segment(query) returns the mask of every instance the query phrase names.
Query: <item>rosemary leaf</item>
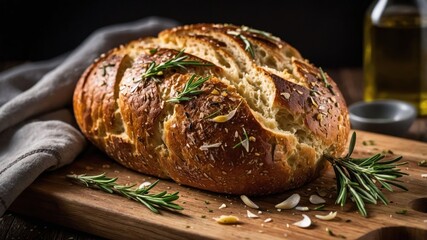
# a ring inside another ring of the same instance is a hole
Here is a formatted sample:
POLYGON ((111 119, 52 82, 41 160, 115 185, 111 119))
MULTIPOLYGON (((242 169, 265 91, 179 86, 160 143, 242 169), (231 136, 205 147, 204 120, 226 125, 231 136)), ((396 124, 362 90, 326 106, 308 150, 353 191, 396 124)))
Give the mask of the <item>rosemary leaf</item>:
POLYGON ((343 158, 335 158, 330 156, 326 156, 326 159, 332 164, 336 177, 338 193, 336 203, 344 206, 348 197, 355 203, 361 215, 367 218, 368 214, 365 203, 377 204, 377 200, 380 199, 386 206, 389 202, 379 188, 379 185, 392 192, 393 190, 392 186, 399 188, 406 191, 409 190, 398 182, 402 182, 398 178, 408 174, 400 171, 402 170, 397 167, 408 163, 406 162, 398 162, 403 158, 400 156, 388 161, 381 161, 385 156, 381 154, 376 154, 370 157, 366 158, 355 159, 351 157, 356 143, 356 133, 353 133, 350 141, 348 153, 343 158))
POLYGON ((246 37, 239 32, 235 31, 227 31, 227 34, 235 36, 241 39, 245 45, 245 51, 249 52, 252 58, 256 57, 255 56, 255 55, 252 44, 250 42, 246 37))
POLYGON ((324 211, 325 205, 326 204, 323 204, 319 206, 313 208, 312 210, 320 211, 324 211))
POLYGON ((189 101, 192 97, 198 95, 204 91, 200 90, 201 87, 203 83, 210 79, 210 76, 204 78, 200 76, 195 80, 196 76, 197 75, 193 74, 184 86, 183 90, 176 97, 168 99, 167 102, 171 102, 178 103, 185 101, 189 101))
POLYGON ((141 78, 134 82, 140 82, 151 77, 155 76, 159 76, 163 75, 165 70, 173 68, 179 68, 186 69, 185 65, 186 66, 212 66, 212 64, 199 61, 192 60, 187 60, 189 56, 188 55, 184 55, 184 49, 177 54, 172 58, 165 62, 163 62, 158 64, 154 61, 150 63, 146 71, 142 74, 141 78))
POLYGON ((134 188, 135 185, 120 185, 116 183, 117 178, 110 178, 104 175, 106 174, 104 173, 98 175, 92 176, 88 176, 84 174, 78 175, 67 175, 66 177, 76 181, 83 184, 88 187, 95 188, 102 190, 111 194, 117 194, 138 202, 144 205, 150 210, 155 213, 159 213, 160 208, 166 209, 181 210, 184 208, 172 202, 179 199, 178 192, 172 193, 174 194, 169 194, 165 191, 157 194, 149 194, 150 190, 155 187, 159 180, 147 186, 140 188, 134 188))
POLYGON ((330 85, 328 80, 323 70, 321 69, 323 68, 319 68, 321 75, 323 81, 325 85, 325 87, 327 87, 332 94, 335 95, 335 92, 333 90, 332 85, 330 85))
POLYGON ((279 38, 272 35, 271 33, 263 31, 256 29, 251 28, 246 26, 241 26, 241 30, 244 31, 248 32, 253 33, 264 36, 266 38, 273 41, 280 41, 280 39, 279 38))

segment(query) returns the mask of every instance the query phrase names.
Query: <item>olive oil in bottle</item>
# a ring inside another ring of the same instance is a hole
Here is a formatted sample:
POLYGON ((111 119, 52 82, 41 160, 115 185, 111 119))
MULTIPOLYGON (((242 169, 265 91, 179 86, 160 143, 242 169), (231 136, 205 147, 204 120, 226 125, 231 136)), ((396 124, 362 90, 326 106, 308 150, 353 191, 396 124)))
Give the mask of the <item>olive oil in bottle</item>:
POLYGON ((368 101, 379 99, 399 99, 413 104, 417 108, 419 116, 427 116, 427 1, 423 0, 414 1, 412 0, 378 0, 369 10, 365 21, 364 58, 364 81, 365 79, 364 96, 365 100, 368 101))

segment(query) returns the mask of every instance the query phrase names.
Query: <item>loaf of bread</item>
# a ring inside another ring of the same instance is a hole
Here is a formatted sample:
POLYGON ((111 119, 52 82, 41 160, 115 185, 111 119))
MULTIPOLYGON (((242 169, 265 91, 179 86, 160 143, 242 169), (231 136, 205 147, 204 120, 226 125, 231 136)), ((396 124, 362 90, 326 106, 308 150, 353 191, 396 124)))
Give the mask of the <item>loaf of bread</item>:
POLYGON ((347 106, 339 88, 327 74, 302 57, 296 49, 269 33, 247 27, 227 24, 195 24, 164 30, 156 37, 145 37, 116 48, 100 56, 82 75, 75 89, 73 104, 76 120, 83 133, 96 146, 125 167, 160 178, 169 178, 181 184, 215 192, 233 194, 262 195, 281 192, 301 186, 319 176, 328 166, 325 156, 340 156, 345 149, 350 127, 347 106))

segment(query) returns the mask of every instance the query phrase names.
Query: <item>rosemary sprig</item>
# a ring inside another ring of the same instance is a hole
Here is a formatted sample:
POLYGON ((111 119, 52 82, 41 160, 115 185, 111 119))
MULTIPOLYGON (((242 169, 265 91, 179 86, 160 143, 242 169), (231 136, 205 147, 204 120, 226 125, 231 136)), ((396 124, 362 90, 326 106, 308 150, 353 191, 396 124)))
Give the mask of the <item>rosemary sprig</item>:
POLYGON ((325 85, 325 87, 327 87, 332 94, 335 95, 335 92, 333 90, 332 85, 329 84, 331 83, 329 83, 325 74, 322 68, 319 68, 321 75, 323 81, 325 85))
POLYGON ((235 36, 241 39, 245 45, 245 49, 244 50, 250 53, 251 57, 254 58, 255 56, 255 54, 252 45, 248 39, 243 35, 239 32, 235 31, 227 31, 227 34, 235 36))
POLYGON ((270 40, 276 41, 280 41, 280 38, 273 36, 271 33, 263 31, 256 29, 251 28, 243 25, 242 27, 241 25, 241 30, 244 31, 261 35, 270 40))
POLYGON ((200 61, 190 60, 185 60, 190 56, 186 55, 182 55, 184 54, 184 49, 177 54, 172 58, 165 62, 160 63, 158 64, 154 61, 151 62, 148 67, 146 71, 142 74, 141 78, 135 82, 139 82, 148 78, 155 76, 159 76, 163 75, 163 71, 167 69, 180 67, 179 68, 187 69, 186 68, 185 66, 212 66, 212 64, 210 63, 204 63, 200 61))
POLYGON ((322 205, 314 207, 312 210, 320 211, 324 211, 325 205, 326 204, 322 204, 322 205))
POLYGON ((169 194, 165 191, 155 194, 149 194, 150 190, 155 187, 159 180, 147 186, 137 187, 139 188, 132 188, 136 185, 120 185, 116 183, 117 178, 110 178, 104 175, 106 173, 101 173, 103 174, 92 176, 88 176, 84 174, 80 175, 67 175, 66 177, 82 183, 88 187, 100 189, 108 193, 113 194, 118 194, 140 203, 146 206, 150 210, 155 213, 159 213, 158 208, 170 209, 175 210, 182 210, 183 208, 173 202, 179 198, 178 193, 169 194))
POLYGON ((367 217, 368 213, 365 207, 365 202, 377 204, 377 199, 380 199, 386 206, 389 202, 388 200, 377 186, 376 181, 381 186, 390 191, 393 191, 391 185, 407 191, 407 188, 396 182, 401 182, 398 178, 408 174, 400 171, 397 167, 408 163, 406 162, 397 163, 402 158, 401 156, 388 161, 381 161, 385 156, 381 154, 377 154, 367 158, 356 159, 351 157, 356 141, 356 133, 353 133, 351 138, 347 155, 341 158, 335 158, 330 156, 326 156, 326 159, 332 164, 336 177, 338 192, 336 203, 344 206, 348 197, 354 202, 355 202, 362 216, 367 217))
POLYGON ((171 102, 178 103, 189 100, 194 96, 198 95, 203 92, 200 88, 203 83, 210 79, 210 76, 204 78, 200 76, 194 81, 195 77, 196 79, 196 74, 193 74, 184 86, 183 90, 176 97, 168 99, 167 102, 171 102))

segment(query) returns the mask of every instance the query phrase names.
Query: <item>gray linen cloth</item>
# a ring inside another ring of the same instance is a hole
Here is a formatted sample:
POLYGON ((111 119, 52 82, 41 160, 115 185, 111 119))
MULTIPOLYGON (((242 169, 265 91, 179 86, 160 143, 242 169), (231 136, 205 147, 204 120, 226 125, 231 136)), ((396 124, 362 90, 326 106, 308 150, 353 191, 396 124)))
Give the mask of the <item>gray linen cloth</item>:
POLYGON ((104 27, 91 34, 82 44, 69 54, 47 61, 25 64, 0 73, 0 217, 20 193, 34 181, 43 171, 50 171, 71 163, 84 148, 86 144, 85 139, 75 124, 72 112, 72 96, 77 81, 87 66, 102 53, 112 48, 131 40, 144 36, 153 36, 163 29, 176 26, 177 22, 170 19, 155 17, 150 17, 133 22, 104 27))

